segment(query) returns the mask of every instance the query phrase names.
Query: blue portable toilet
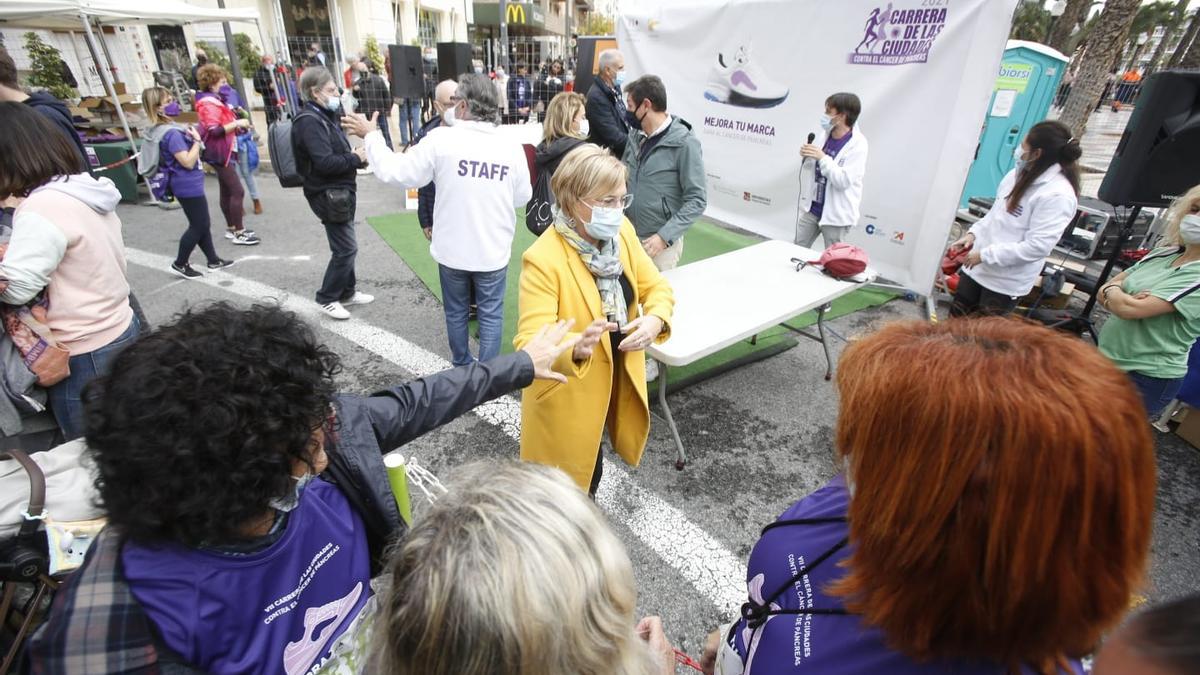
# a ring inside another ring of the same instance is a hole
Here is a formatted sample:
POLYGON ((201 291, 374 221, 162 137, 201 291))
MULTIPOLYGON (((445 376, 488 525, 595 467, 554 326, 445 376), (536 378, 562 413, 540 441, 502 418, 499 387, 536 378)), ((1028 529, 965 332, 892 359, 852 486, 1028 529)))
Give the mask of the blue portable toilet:
POLYGON ((959 207, 965 207, 971 197, 994 197, 1001 181, 1014 165, 1014 151, 1031 127, 1046 118, 1064 76, 1069 59, 1058 51, 1039 43, 1010 40, 1006 48, 977 149, 975 160, 969 172, 959 207))

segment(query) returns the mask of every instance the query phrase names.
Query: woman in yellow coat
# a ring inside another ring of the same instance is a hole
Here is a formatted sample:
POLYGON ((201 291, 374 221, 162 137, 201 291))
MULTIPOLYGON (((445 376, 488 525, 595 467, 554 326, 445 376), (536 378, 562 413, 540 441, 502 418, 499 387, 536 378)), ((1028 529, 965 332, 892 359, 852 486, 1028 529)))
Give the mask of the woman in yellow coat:
POLYGON ((550 184, 556 198, 555 221, 523 255, 519 299, 519 321, 514 346, 519 349, 547 323, 572 319, 580 342, 560 356, 554 370, 567 376, 567 383, 538 381, 523 392, 521 458, 561 468, 593 496, 601 480, 601 438, 606 428, 615 451, 630 465, 638 465, 648 436, 649 418, 644 348, 667 339, 674 303, 672 290, 643 249, 630 222, 623 215, 633 196, 626 194, 626 166, 600 147, 588 143, 570 152, 557 169, 550 184))

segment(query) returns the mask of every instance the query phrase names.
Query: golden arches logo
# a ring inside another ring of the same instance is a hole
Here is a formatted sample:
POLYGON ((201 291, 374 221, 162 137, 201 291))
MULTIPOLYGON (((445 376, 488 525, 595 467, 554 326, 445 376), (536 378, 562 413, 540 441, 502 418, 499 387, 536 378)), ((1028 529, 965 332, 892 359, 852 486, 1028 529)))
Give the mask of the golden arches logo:
POLYGON ((515 4, 508 4, 506 12, 506 22, 509 23, 523 24, 527 23, 527 17, 525 9, 523 5, 513 3, 515 4))

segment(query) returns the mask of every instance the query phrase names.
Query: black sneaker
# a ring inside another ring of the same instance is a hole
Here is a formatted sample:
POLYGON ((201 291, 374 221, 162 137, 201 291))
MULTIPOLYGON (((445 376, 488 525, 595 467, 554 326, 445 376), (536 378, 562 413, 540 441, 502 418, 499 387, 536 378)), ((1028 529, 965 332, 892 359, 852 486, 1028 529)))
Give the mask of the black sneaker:
POLYGON ((208 263, 207 265, 208 269, 213 270, 217 270, 225 268, 230 266, 234 264, 234 260, 218 259, 218 261, 214 263, 208 263))
POLYGON ((199 272, 195 271, 188 263, 181 266, 176 263, 172 263, 171 268, 177 274, 187 279, 195 279, 204 276, 199 272))

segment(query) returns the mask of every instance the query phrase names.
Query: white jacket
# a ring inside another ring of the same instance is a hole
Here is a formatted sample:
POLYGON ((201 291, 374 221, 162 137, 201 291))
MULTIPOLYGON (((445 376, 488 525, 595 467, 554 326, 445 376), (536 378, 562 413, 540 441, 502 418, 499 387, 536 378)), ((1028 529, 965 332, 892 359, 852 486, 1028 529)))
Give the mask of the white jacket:
MULTIPOLYGON (((820 226, 833 226, 852 227, 858 225, 869 148, 867 139, 860 127, 854 127, 850 141, 842 148, 835 160, 827 155, 820 161, 820 171, 827 179, 824 204, 820 226)), ((815 171, 802 171, 801 176, 800 214, 810 211, 816 192, 815 171)))
POLYGON ((1016 170, 1010 171, 1000 183, 994 205, 985 216, 969 230, 976 238, 972 249, 979 252, 983 263, 963 272, 987 289, 1008 296, 1019 297, 1029 293, 1042 271, 1044 262, 1077 212, 1078 199, 1074 189, 1058 164, 1054 164, 1035 180, 1023 196, 1015 215, 1007 210, 1007 198, 1016 184, 1016 170))
POLYGON ((403 153, 393 153, 378 130, 365 137, 367 156, 376 177, 384 182, 417 189, 433 181, 437 191, 434 209, 434 222, 431 255, 441 265, 462 271, 489 272, 506 267, 509 263, 516 222, 515 208, 524 206, 533 194, 526 157, 521 145, 489 123, 462 121, 453 126, 435 128, 419 143, 403 153))

